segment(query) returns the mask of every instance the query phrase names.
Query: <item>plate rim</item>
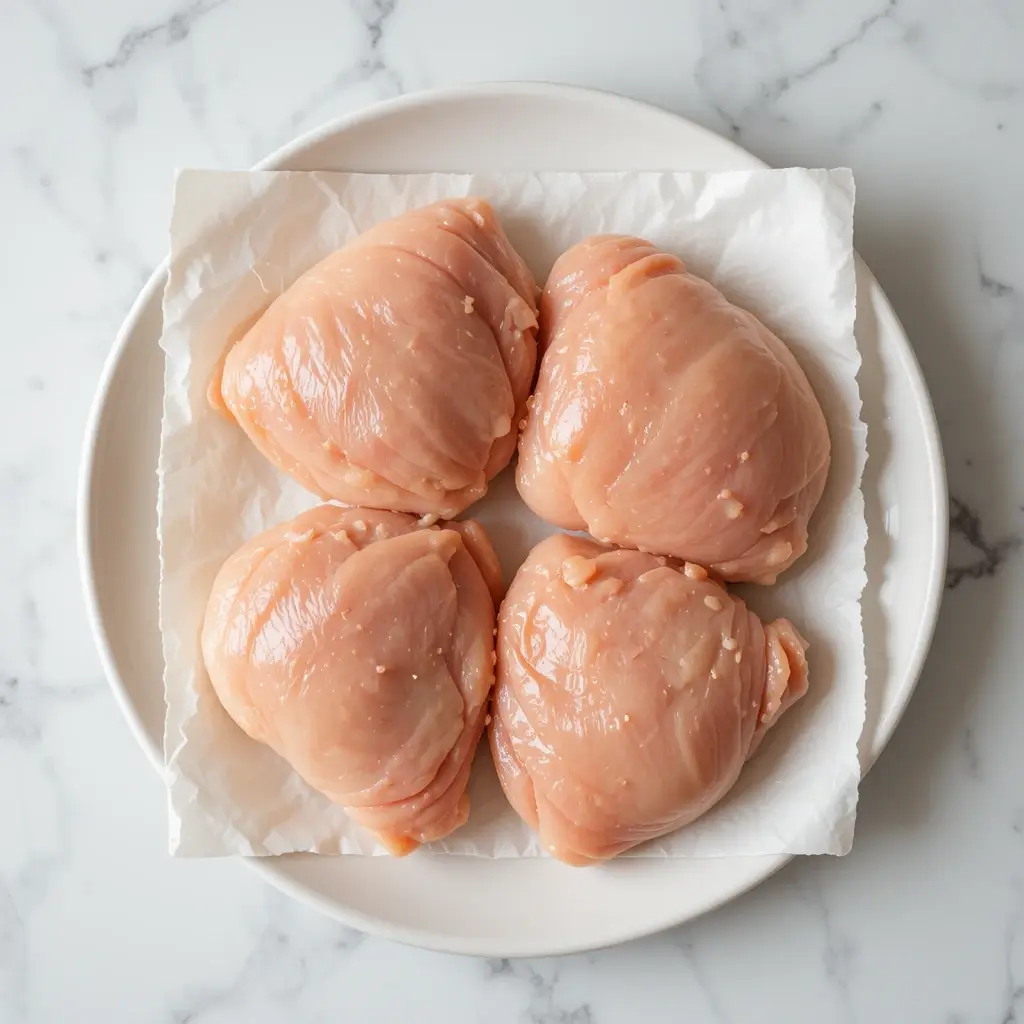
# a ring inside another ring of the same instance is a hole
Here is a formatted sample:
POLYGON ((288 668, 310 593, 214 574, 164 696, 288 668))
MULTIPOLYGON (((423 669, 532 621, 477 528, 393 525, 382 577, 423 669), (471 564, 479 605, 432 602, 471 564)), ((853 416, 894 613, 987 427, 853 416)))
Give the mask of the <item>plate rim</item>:
MULTIPOLYGON (((498 948, 487 938, 460 939, 386 921, 334 902, 278 870, 274 864, 283 858, 240 858, 244 864, 281 891, 320 912, 367 933, 432 950, 484 956, 544 956, 579 952, 640 938, 696 918, 740 896, 769 878, 792 859, 791 853, 750 858, 729 858, 760 862, 757 870, 695 909, 668 915, 665 919, 618 931, 595 942, 552 942, 546 945, 507 940, 498 948)), ((156 267, 132 303, 107 356, 89 410, 82 447, 76 499, 76 544, 87 617, 105 676, 134 737, 158 772, 164 774, 163 752, 146 730, 116 663, 110 639, 100 611, 92 546, 94 473, 100 429, 111 388, 141 316, 165 284, 169 267, 169 256, 156 267)), ((595 107, 616 107, 678 130, 680 123, 718 148, 727 147, 743 162, 769 166, 741 146, 686 118, 646 102, 601 89, 553 83, 512 81, 479 83, 418 91, 374 103, 305 132, 256 163, 252 170, 281 170, 299 155, 338 134, 408 110, 488 97, 498 101, 531 98, 573 100, 595 107)), ((917 685, 937 626, 948 555, 948 496, 944 458, 934 407, 918 359, 889 298, 856 252, 857 269, 867 277, 877 309, 896 326, 899 360, 922 414, 936 524, 924 601, 902 692, 862 762, 862 779, 893 736, 917 685)))

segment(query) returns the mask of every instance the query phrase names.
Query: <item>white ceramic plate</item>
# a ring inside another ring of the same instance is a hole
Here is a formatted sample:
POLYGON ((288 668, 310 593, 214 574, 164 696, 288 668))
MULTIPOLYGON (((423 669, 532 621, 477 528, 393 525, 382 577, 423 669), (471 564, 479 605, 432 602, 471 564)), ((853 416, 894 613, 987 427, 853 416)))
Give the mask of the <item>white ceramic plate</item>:
MULTIPOLYGON (((491 956, 549 955, 613 944, 685 921, 751 888, 786 863, 786 856, 700 860, 625 859, 597 869, 575 870, 546 859, 494 860, 423 855, 402 859, 293 855, 245 862, 282 890, 360 929, 426 947, 491 956)), ((612 95, 558 86, 508 84, 416 95, 384 103, 301 138, 261 163, 263 169, 380 171, 738 169, 763 167, 755 157, 708 131, 662 111, 612 95)), ((869 529, 867 589, 863 601, 868 672, 867 721, 860 749, 865 770, 881 752, 913 690, 932 635, 944 577, 948 515, 943 465, 935 419, 918 364, 890 304, 865 266, 858 261, 858 339, 864 360, 860 379, 869 438, 869 462, 864 482, 869 529)), ((134 732, 156 766, 162 767, 162 660, 157 620, 156 472, 162 391, 161 302, 167 267, 161 266, 143 289, 117 338, 96 397, 85 445, 79 507, 80 553, 88 607, 107 676, 134 732)))

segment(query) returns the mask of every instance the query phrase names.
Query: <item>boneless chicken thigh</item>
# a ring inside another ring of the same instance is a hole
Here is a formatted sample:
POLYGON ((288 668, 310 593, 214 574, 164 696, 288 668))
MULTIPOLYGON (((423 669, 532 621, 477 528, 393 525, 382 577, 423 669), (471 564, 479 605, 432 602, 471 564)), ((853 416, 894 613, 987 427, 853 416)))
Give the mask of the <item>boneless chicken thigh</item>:
POLYGON ((531 552, 511 586, 499 614, 498 673, 489 738, 501 784, 515 811, 538 832, 547 851, 569 864, 582 865, 604 860, 693 821, 725 796, 764 733, 807 688, 805 645, 794 627, 784 618, 766 625, 697 565, 673 566, 664 557, 601 546, 588 539, 562 535, 546 539, 531 552))
POLYGON ((605 236, 586 239, 563 254, 553 268, 541 299, 542 368, 521 441, 517 484, 526 503, 543 518, 566 529, 584 529, 603 541, 674 556, 711 567, 725 579, 770 583, 806 550, 808 521, 823 492, 830 459, 830 441, 823 413, 802 369, 786 346, 751 314, 730 303, 712 284, 688 272, 680 261, 636 237, 605 236))
POLYGON ((202 651, 212 686, 228 714, 250 737, 271 747, 310 785, 347 809, 349 816, 373 832, 392 853, 404 855, 420 843, 443 838, 466 821, 470 809, 466 789, 474 753, 482 734, 493 679, 495 603, 500 587, 500 569, 483 529, 473 522, 424 528, 410 515, 324 505, 255 537, 229 558, 216 577, 202 629, 202 651))
POLYGON ((490 204, 480 199, 449 199, 380 224, 301 275, 231 347, 210 385, 210 400, 229 414, 267 458, 313 493, 350 504, 453 517, 486 492, 488 481, 510 461, 536 366, 536 285, 528 268, 510 244, 490 204))

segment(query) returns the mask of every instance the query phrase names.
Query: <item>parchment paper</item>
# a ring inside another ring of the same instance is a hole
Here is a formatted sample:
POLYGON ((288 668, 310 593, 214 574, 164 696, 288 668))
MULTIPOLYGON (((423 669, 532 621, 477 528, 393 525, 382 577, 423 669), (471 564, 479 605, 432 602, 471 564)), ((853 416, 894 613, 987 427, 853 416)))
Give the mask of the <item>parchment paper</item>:
MULTIPOLYGON (((159 470, 160 610, 165 660, 165 750, 172 854, 193 856, 278 854, 293 851, 358 855, 384 852, 338 808, 304 784, 276 754, 244 736, 221 708, 207 679, 198 645, 201 620, 214 575, 226 557, 250 536, 316 503, 317 499, 271 468, 240 431, 206 404, 207 381, 228 339, 307 268, 379 220, 442 197, 477 194, 493 202, 514 243, 542 282, 558 253, 590 233, 617 232, 641 235, 682 258, 739 304, 755 312, 791 346, 807 371, 828 418, 834 458, 826 494, 811 524, 811 550, 776 588, 745 588, 744 595, 762 615, 788 614, 810 641, 810 694, 772 730, 728 797, 695 824, 633 852, 638 856, 723 856, 789 853, 846 853, 852 841, 859 779, 857 744, 864 718, 865 674, 860 608, 866 532, 860 481, 867 452, 856 376, 860 361, 853 335, 855 292, 852 240, 853 180, 849 170, 788 170, 703 173, 516 173, 389 175, 291 172, 182 171, 177 180, 171 228, 171 262, 164 302, 165 397, 159 470)), ((429 851, 496 857, 545 855, 501 795, 485 743, 474 767, 471 822, 429 851)), ((551 531, 524 507, 507 471, 468 513, 486 524, 503 560, 507 581, 532 544, 551 531)))

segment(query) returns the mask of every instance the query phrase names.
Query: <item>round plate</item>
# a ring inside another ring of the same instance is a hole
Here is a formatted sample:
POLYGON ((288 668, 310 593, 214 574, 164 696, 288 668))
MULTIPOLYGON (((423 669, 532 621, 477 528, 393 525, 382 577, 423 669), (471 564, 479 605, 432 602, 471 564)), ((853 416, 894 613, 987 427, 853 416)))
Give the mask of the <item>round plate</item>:
MULTIPOLYGON (((572 869, 547 859, 494 860, 422 855, 403 859, 294 855, 246 862, 283 891, 360 929, 425 947, 492 956, 543 955, 593 948, 641 936, 687 920, 736 896, 769 876, 789 858, 777 856, 707 860, 621 860, 593 870, 572 869)), ((507 84, 415 95, 382 104, 304 136, 258 165, 263 169, 378 171, 712 169, 758 168, 765 165, 735 145, 668 113, 612 95, 566 87, 507 84)), ((943 464, 935 419, 918 364, 890 304, 865 266, 858 261, 858 339, 863 358, 860 380, 871 454, 864 482, 869 528, 868 583, 863 602, 868 671, 867 720, 860 747, 865 770, 882 750, 912 692, 932 635, 944 577, 948 516, 943 464)), ((157 767, 162 766, 163 668, 157 617, 156 473, 162 397, 161 304, 167 265, 157 269, 130 311, 109 359, 96 398, 85 443, 79 506, 80 554, 88 607, 107 676, 134 733, 157 767)))

